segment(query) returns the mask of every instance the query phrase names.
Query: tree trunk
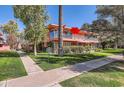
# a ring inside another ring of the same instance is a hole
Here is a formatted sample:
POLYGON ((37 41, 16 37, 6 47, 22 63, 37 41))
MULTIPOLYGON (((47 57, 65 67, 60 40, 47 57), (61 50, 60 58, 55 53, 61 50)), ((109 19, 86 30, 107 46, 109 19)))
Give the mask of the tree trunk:
POLYGON ((34 42, 34 54, 36 57, 37 53, 37 45, 35 40, 34 42))
POLYGON ((103 42, 101 44, 103 51, 105 48, 106 44, 107 43, 103 42))
POLYGON ((118 47, 118 45, 116 41, 115 44, 114 48, 117 49, 118 47))
POLYGON ((116 38, 114 46, 115 49, 119 48, 118 47, 118 38, 116 38))
POLYGON ((63 32, 62 29, 63 31, 62 27, 63 29, 62 24, 62 5, 59 5, 59 25, 58 38, 58 54, 59 56, 63 56, 63 38, 62 40, 63 36, 63 32))

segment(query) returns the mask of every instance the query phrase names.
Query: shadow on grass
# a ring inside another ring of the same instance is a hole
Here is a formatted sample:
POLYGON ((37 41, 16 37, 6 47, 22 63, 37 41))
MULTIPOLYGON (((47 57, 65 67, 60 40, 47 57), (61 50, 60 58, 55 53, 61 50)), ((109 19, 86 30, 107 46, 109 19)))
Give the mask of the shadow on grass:
POLYGON ((124 61, 116 61, 111 63, 96 69, 89 71, 92 72, 99 72, 103 73, 110 72, 116 72, 116 71, 120 72, 124 72, 124 61))
POLYGON ((39 63, 43 61, 48 62, 46 63, 54 64, 59 63, 57 64, 62 63, 65 65, 72 65, 78 63, 79 63, 90 60, 99 58, 104 57, 106 56, 96 56, 92 54, 87 54, 83 55, 79 54, 80 55, 65 55, 61 57, 60 57, 56 55, 47 56, 43 55, 44 56, 38 56, 34 58, 39 62, 37 63, 39 63))
MULTIPOLYGON (((45 68, 43 69, 48 70, 56 68, 65 66, 69 65, 73 65, 79 63, 83 64, 83 62, 89 61, 95 59, 104 58, 102 57, 110 56, 106 53, 99 53, 83 54, 67 54, 61 57, 57 55, 53 54, 43 53, 38 53, 37 57, 36 55, 35 57, 32 53, 28 54, 31 56, 36 63, 37 64, 42 68, 45 68)), ((70 68, 71 70, 77 72, 81 72, 82 70, 85 71, 85 69, 89 68, 86 66, 81 65, 80 67, 72 68, 70 68)), ((114 60, 115 62, 115 59, 107 58, 106 61, 109 60, 114 60)))
MULTIPOLYGON (((100 66, 99 68, 95 68, 92 70, 91 71, 88 71, 88 72, 92 72, 93 73, 93 72, 96 73, 97 72, 97 73, 107 73, 107 72, 124 72, 124 61, 121 61, 119 60, 119 61, 116 60, 116 61, 114 61, 114 62, 110 63, 103 66, 100 66)), ((81 73, 83 71, 83 72, 87 72, 88 69, 90 69, 90 67, 85 64, 80 65, 80 64, 77 64, 74 67, 68 68, 67 69, 70 69, 72 71, 81 73)), ((112 59, 112 58, 111 58, 112 59)), ((114 60, 115 60, 115 59, 114 60)), ((92 68, 91 69, 92 69, 92 68)))

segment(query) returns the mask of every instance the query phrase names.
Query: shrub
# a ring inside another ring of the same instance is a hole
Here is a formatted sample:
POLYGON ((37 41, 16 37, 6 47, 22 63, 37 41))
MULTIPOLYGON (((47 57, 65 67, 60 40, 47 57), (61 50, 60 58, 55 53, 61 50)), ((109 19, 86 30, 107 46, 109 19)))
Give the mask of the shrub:
POLYGON ((90 53, 91 49, 91 47, 89 46, 64 46, 63 50, 64 54, 79 54, 90 53))
POLYGON ((71 49, 68 47, 64 47, 63 51, 65 52, 63 53, 71 53, 71 49))
POLYGON ((95 52, 101 52, 103 50, 99 48, 97 48, 96 47, 95 52))

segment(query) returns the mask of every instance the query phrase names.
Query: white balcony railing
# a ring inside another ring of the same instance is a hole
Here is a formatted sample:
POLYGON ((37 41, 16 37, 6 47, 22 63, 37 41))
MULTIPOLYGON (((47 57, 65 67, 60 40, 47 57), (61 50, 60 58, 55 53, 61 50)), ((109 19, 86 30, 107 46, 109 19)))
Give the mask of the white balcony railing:
MULTIPOLYGON (((98 41, 97 38, 84 36, 79 35, 75 35, 69 34, 70 35, 66 34, 63 34, 63 38, 68 39, 76 40, 83 41, 98 41)), ((58 38, 58 32, 53 32, 50 34, 54 34, 51 36, 51 39, 56 38, 58 38)))

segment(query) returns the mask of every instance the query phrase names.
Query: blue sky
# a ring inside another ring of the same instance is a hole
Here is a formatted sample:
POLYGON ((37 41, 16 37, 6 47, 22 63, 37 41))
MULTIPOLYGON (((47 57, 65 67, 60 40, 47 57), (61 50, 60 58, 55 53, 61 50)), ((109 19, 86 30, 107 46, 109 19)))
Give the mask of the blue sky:
MULTIPOLYGON (((78 27, 80 28, 83 23, 90 23, 97 18, 97 17, 96 13, 95 15, 96 7, 95 5, 81 5, 83 6, 75 5, 64 5, 63 8, 63 24, 65 24, 70 27, 78 27)), ((7 23, 10 19, 14 19, 17 20, 19 27, 20 32, 22 29, 23 31, 24 26, 23 23, 18 20, 14 18, 14 14, 13 11, 12 6, 5 6, 0 5, 0 24, 2 24, 7 23)), ((48 24, 58 24, 58 6, 56 5, 52 6, 54 5, 51 5, 47 6, 47 8, 49 17, 50 15, 50 21, 49 19, 48 24)))

